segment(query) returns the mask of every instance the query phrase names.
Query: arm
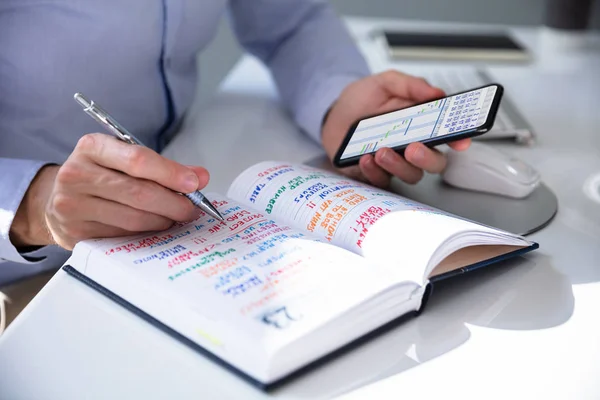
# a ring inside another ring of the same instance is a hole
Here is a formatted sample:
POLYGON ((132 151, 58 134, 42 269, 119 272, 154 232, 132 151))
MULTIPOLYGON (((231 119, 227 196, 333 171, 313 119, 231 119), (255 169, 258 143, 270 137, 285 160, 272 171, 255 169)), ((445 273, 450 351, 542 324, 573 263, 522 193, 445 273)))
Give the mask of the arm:
POLYGON ((238 39, 245 49, 262 60, 270 69, 273 75, 283 102, 290 109, 297 124, 320 144, 322 121, 328 110, 340 95, 344 88, 353 82, 370 74, 368 67, 342 23, 327 2, 298 0, 231 0, 231 14, 235 31, 238 39))
MULTIPOLYGON (((200 167, 186 167, 164 158, 150 149, 126 144, 108 135, 102 134, 89 134, 82 137, 68 159, 61 165, 45 165, 41 162, 0 158, 0 171, 2 175, 0 201, 0 261, 22 263, 35 261, 22 256, 34 248, 56 245, 68 250, 81 240, 98 237, 124 236, 142 232, 162 230, 172 225, 174 221, 188 221, 198 217, 200 212, 188 199, 176 193, 194 191, 208 182, 208 172, 200 167)), ((42 257, 37 250, 35 256, 38 262, 42 257)), ((8 263, 0 263, 3 269, 8 263)))
MULTIPOLYGON (((408 106, 416 102, 429 100, 443 96, 443 91, 428 84, 422 79, 391 70, 375 75, 370 75, 368 67, 342 23, 326 2, 315 0, 231 0, 231 10, 235 30, 240 42, 247 50, 261 59, 271 70, 284 103, 291 110, 297 124, 321 144, 331 160, 353 122, 367 115, 382 113, 408 106)), ((446 161, 444 154, 421 143, 413 143, 407 147, 404 158, 388 148, 381 148, 373 155, 362 156, 359 166, 345 168, 341 172, 354 178, 382 187, 388 186, 392 175, 408 183, 417 183, 425 172, 438 173, 445 169, 446 161)), ((456 150, 463 150, 469 147, 469 138, 448 144, 456 150)))
POLYGON ((24 238, 33 235, 31 227, 28 223, 26 208, 31 208, 41 197, 41 191, 46 188, 37 186, 31 187, 32 183, 40 173, 47 174, 47 169, 42 161, 0 158, 0 174, 2 178, 0 182, 0 261, 11 261, 21 263, 29 263, 35 260, 24 257, 23 248, 17 250, 17 246, 24 245, 24 238))

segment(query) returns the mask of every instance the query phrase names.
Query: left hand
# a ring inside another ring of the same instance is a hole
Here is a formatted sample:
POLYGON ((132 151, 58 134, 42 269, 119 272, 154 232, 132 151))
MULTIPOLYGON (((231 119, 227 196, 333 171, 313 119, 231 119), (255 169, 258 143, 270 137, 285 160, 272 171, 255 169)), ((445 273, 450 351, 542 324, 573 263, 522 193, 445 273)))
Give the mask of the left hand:
MULTIPOLYGON (((323 125, 321 141, 331 161, 352 124, 364 116, 384 113, 406 107, 418 103, 439 98, 445 95, 443 91, 430 85, 423 79, 391 70, 358 80, 347 86, 331 109, 323 125)), ((359 165, 342 169, 341 172, 353 178, 368 182, 376 186, 384 188, 388 186, 392 175, 407 183, 414 184, 421 180, 425 171, 432 173, 441 173, 446 165, 446 156, 437 150, 429 148, 421 143, 416 142, 411 144, 405 149, 404 158, 390 148, 380 148, 374 155, 368 154, 361 157, 359 165)), ((470 138, 448 143, 455 150, 466 150, 470 144, 470 138)))

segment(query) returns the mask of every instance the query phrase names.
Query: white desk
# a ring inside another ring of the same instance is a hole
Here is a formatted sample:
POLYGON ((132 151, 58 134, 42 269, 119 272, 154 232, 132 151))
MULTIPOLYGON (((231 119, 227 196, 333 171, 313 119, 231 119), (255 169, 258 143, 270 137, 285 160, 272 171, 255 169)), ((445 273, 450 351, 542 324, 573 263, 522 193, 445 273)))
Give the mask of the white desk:
MULTIPOLYGON (((350 398, 545 398, 600 398, 600 199, 584 193, 600 177, 600 114, 598 110, 600 91, 600 52, 579 52, 550 69, 543 65, 493 67, 492 72, 541 135, 535 148, 502 145, 538 168, 559 199, 559 213, 550 226, 531 236, 542 245, 538 253, 437 290, 426 313, 269 395, 258 391, 60 271, 0 339, 0 399, 68 399, 261 398, 270 396, 284 398, 326 398, 345 393, 350 398)), ((245 167, 264 158, 300 162, 321 154, 321 149, 298 132, 278 105, 268 75, 254 60, 245 57, 227 77, 216 100, 204 110, 197 110, 165 154, 186 163, 199 162, 213 172, 209 189, 223 192, 236 174, 245 167)), ((350 26, 374 71, 402 65, 387 63, 380 48, 366 34, 371 28, 392 24, 381 20, 350 20, 350 26)), ((515 34, 531 45, 538 35, 533 29, 514 29, 515 34)))

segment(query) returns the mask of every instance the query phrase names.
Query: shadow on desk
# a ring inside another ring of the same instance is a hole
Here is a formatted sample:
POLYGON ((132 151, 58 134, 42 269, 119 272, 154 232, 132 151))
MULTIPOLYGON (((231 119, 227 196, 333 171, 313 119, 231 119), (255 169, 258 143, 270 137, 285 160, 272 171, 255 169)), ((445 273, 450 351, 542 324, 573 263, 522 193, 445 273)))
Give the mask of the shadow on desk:
POLYGON ((339 395, 408 370, 460 347, 470 339, 471 335, 468 325, 507 330, 537 330, 551 328, 566 322, 573 314, 574 300, 569 280, 553 268, 548 257, 539 254, 508 261, 495 268, 480 270, 469 275, 439 283, 435 288, 427 308, 419 317, 400 325, 371 341, 310 372, 273 393, 274 397, 326 398, 339 395))
MULTIPOLYGON (((542 250, 518 259, 507 261, 493 268, 483 269, 457 279, 449 280, 436 286, 426 310, 417 318, 399 325, 378 337, 299 377, 271 393, 272 397, 291 398, 329 398, 406 371, 457 349, 467 342, 473 333, 468 326, 508 330, 538 330, 550 328, 567 322, 573 313, 574 301, 570 279, 553 267, 556 261, 544 255, 542 250)), ((253 151, 262 147, 269 149, 269 157, 294 162, 302 162, 321 155, 322 150, 300 133, 270 93, 256 95, 244 92, 222 94, 211 106, 201 110, 186 124, 181 135, 174 140, 164 152, 167 157, 186 163, 199 163, 208 167, 217 190, 225 191, 227 186, 235 176, 252 163, 264 160, 266 154, 253 151), (228 120, 227 136, 213 134, 223 131, 223 120, 228 120), (223 154, 230 154, 224 169, 223 154)))

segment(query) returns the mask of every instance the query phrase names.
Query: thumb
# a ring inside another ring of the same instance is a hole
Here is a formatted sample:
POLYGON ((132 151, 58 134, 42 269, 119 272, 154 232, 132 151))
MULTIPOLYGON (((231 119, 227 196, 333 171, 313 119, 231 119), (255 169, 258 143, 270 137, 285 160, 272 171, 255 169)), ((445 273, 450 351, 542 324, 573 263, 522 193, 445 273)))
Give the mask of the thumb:
POLYGON ((411 100, 417 102, 430 100, 442 97, 446 94, 442 89, 430 85, 427 81, 422 78, 417 77, 401 73, 401 72, 391 70, 380 74, 379 79, 384 89, 394 96, 411 100))
POLYGON ((204 168, 205 167, 188 165, 187 167, 195 173, 198 178, 198 186, 197 190, 199 190, 205 187, 208 183, 210 178, 209 172, 204 168))

